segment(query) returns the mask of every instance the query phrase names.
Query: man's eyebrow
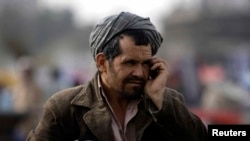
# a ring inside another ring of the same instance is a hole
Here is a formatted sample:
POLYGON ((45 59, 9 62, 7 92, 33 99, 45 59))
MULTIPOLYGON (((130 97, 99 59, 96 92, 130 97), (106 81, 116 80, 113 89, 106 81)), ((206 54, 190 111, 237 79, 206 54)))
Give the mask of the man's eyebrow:
POLYGON ((148 64, 150 63, 152 59, 146 59, 148 60, 144 60, 143 63, 148 64))
POLYGON ((130 58, 124 58, 124 60, 123 58, 121 62, 124 62, 122 63, 127 62, 128 62, 132 61, 137 62, 137 60, 130 58))

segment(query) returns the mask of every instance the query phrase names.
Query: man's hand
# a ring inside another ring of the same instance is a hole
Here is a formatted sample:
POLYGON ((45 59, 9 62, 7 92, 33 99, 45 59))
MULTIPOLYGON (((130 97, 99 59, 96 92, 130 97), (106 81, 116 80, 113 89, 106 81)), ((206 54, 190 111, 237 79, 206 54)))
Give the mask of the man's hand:
POLYGON ((168 73, 168 69, 166 61, 162 59, 158 58, 153 58, 151 63, 152 63, 150 70, 151 71, 157 70, 158 73, 156 77, 154 78, 149 79, 146 84, 144 90, 146 95, 152 100, 159 110, 162 108, 163 98, 163 96, 165 88, 167 81, 168 73))

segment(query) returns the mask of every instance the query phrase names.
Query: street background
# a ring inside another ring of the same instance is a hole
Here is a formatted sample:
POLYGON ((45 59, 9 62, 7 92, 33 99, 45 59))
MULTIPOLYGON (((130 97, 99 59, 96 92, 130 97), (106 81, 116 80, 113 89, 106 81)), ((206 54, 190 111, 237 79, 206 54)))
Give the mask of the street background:
POLYGON ((167 86, 181 92, 185 96, 187 106, 207 124, 250 124, 250 5, 250 0, 179 0, 171 3, 167 0, 155 1, 155 8, 151 1, 121 1, 125 6, 120 5, 116 2, 110 0, 99 2, 104 7, 88 7, 87 3, 81 2, 81 5, 76 3, 81 1, 72 0, 75 4, 70 4, 66 1, 59 3, 60 0, 14 0, 0 0, 0 140, 24 141, 29 131, 34 128, 42 114, 42 107, 45 101, 56 92, 66 88, 82 84, 91 79, 96 70, 89 46, 89 35, 95 23, 102 18, 108 15, 121 10, 128 10, 143 16, 149 16, 152 21, 163 35, 164 41, 156 56, 166 59, 170 67, 170 74, 167 86), (88 8, 93 10, 81 15, 80 11, 88 8), (116 4, 112 7, 111 3, 116 4))

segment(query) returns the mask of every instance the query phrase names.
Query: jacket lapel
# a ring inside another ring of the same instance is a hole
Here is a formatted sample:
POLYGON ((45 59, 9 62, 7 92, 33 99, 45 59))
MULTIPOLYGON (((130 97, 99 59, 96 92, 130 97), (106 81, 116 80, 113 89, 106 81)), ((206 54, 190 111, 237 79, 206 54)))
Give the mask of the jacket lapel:
POLYGON ((100 141, 112 141, 115 139, 114 138, 111 125, 111 118, 109 112, 109 110, 102 98, 100 94, 97 82, 97 73, 94 78, 87 84, 86 83, 81 93, 82 94, 77 95, 72 101, 72 104, 80 106, 82 106, 90 108, 90 110, 83 115, 83 119, 86 124, 88 127, 97 138, 100 141))
POLYGON ((135 129, 137 132, 136 136, 136 140, 139 140, 137 141, 141 140, 143 133, 145 130, 150 124, 150 122, 151 124, 153 120, 152 119, 149 115, 147 108, 146 110, 145 107, 142 105, 145 104, 144 101, 141 101, 141 102, 138 107, 140 110, 139 109, 136 117, 135 120, 135 129))
POLYGON ((94 109, 89 111, 85 114, 83 118, 86 124, 93 133, 98 139, 98 140, 103 141, 112 141, 114 140, 113 135, 111 124, 111 119, 109 113, 109 112, 106 106, 101 106, 100 104, 100 106, 94 109))

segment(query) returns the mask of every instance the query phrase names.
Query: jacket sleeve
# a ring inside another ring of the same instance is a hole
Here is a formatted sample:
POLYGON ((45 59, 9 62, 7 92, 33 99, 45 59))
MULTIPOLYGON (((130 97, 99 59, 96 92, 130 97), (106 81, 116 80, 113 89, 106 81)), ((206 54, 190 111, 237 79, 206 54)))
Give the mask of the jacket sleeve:
MULTIPOLYGON (((74 131, 66 130, 67 128, 67 125, 70 125, 70 123, 68 124, 64 121, 63 120, 62 116, 66 114, 61 111, 66 111, 64 110, 66 109, 62 110, 64 104, 62 103, 58 103, 58 100, 55 100, 54 97, 52 97, 45 103, 44 107, 43 116, 42 116, 40 121, 35 129, 30 132, 26 140, 27 141, 65 141, 74 140, 72 137, 76 136, 74 131)), ((68 122, 72 122, 70 119, 68 122)), ((67 129, 72 129, 73 128, 69 128, 67 129)))
POLYGON ((161 110, 153 112, 151 112, 155 122, 162 130, 172 134, 173 136, 186 137, 186 140, 199 141, 207 141, 208 135, 207 128, 203 121, 196 115, 190 111, 186 105, 185 104, 183 95, 175 90, 170 89, 166 88, 164 96, 164 100, 163 105, 161 110))

